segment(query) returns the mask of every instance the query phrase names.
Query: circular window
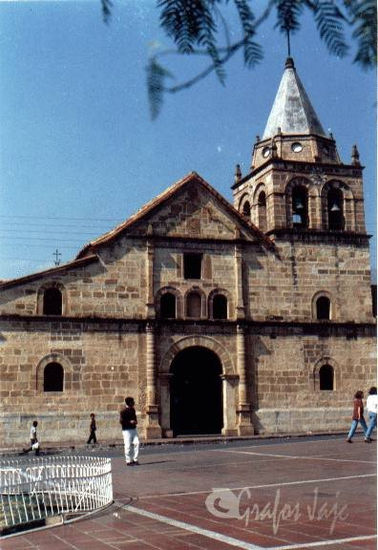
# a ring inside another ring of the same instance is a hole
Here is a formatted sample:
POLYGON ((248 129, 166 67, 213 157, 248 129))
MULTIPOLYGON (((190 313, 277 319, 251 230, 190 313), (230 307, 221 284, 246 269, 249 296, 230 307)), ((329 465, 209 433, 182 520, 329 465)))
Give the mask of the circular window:
POLYGON ((262 154, 264 158, 266 158, 270 155, 271 151, 269 147, 264 147, 262 151, 262 154))
POLYGON ((297 153, 302 151, 303 149, 302 143, 296 142, 292 144, 291 148, 293 152, 297 153))

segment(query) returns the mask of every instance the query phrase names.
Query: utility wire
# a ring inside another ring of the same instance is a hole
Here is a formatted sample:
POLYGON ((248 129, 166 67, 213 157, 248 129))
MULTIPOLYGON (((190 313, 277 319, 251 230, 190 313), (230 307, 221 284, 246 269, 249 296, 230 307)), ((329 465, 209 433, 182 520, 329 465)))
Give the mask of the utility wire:
MULTIPOLYGON (((31 217, 11 216, 0 215, 0 222, 3 218, 5 223, 26 224, 34 223, 43 224, 54 222, 58 222, 60 225, 60 222, 82 222, 98 224, 109 223, 116 223, 120 221, 120 218, 105 219, 87 218, 63 218, 55 217, 35 216, 31 217), (7 221, 10 220, 10 222, 7 221)), ((125 218, 121 218, 124 220, 125 218)))

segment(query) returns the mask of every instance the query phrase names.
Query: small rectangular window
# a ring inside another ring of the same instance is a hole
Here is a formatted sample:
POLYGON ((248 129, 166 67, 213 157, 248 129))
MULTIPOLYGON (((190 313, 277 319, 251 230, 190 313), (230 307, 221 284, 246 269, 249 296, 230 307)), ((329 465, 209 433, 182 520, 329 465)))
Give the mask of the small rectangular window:
POLYGON ((184 279, 200 279, 201 277, 202 254, 194 253, 185 253, 184 256, 184 279))

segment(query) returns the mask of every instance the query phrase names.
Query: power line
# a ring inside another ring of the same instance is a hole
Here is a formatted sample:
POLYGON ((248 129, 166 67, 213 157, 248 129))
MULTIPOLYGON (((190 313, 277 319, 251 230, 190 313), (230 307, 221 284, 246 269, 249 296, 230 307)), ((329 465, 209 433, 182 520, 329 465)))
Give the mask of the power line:
MULTIPOLYGON (((51 249, 51 244, 33 244, 25 243, 25 247, 30 248, 39 248, 39 249, 43 248, 47 248, 51 249)), ((79 247, 80 249, 80 245, 71 246, 63 245, 59 245, 59 248, 62 248, 72 250, 78 250, 79 247)), ((19 246, 18 244, 18 248, 22 247, 21 243, 19 246)), ((52 240, 52 242, 56 243, 56 240, 52 240)), ((83 247, 85 243, 82 243, 83 247)))
MULTIPOLYGON (((82 231, 58 231, 57 229, 56 233, 61 234, 66 234, 71 235, 69 234, 75 235, 75 234, 79 235, 83 235, 87 234, 90 235, 96 232, 94 231, 86 231, 88 232, 82 231)), ((20 233, 24 232, 22 230, 18 229, 2 229, 0 226, 0 232, 20 233)), ((31 233, 35 233, 40 234, 44 232, 40 230, 36 230, 30 229, 32 230, 25 229, 25 230, 28 236, 31 233)))
MULTIPOLYGON (((65 239, 61 239, 58 237, 51 238, 45 237, 47 238, 39 237, 29 237, 28 240, 37 241, 44 241, 57 242, 55 241, 64 242, 71 242, 71 243, 75 242, 75 239, 71 240, 65 239)), ((19 237, 15 236, 9 237, 1 237, 0 235, 0 239, 3 240, 13 241, 14 240, 25 240, 25 237, 21 236, 19 237)), ((85 242, 85 239, 80 240, 81 244, 82 243, 85 242)), ((79 241, 79 240, 78 238, 77 241, 79 241)))
POLYGON ((61 224, 53 223, 55 224, 42 223, 28 222, 27 225, 25 223, 11 222, 7 222, 7 227, 9 226, 13 227, 14 226, 28 227, 32 226, 37 227, 56 227, 61 228, 59 227, 70 228, 81 228, 79 227, 86 228, 93 227, 94 230, 99 230, 98 226, 70 224, 70 225, 65 224, 61 224))
MULTIPOLYGON (((69 220, 78 221, 84 221, 113 222, 117 223, 117 219, 119 220, 119 218, 81 218, 61 217, 53 217, 43 216, 43 220, 60 220, 71 221, 69 220)), ((34 216, 14 215, 10 216, 4 215, 0 215, 0 218, 15 219, 36 219, 40 220, 42 216, 34 216)))

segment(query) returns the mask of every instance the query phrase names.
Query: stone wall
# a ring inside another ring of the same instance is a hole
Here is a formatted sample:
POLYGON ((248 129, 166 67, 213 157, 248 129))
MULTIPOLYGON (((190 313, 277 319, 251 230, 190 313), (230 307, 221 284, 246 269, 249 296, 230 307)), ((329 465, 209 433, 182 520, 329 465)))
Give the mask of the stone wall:
MULTIPOLYGON (((118 414, 126 395, 133 395, 136 400, 141 436, 146 434, 146 338, 145 327, 136 323, 96 322, 10 321, 2 324, 1 357, 2 441, 9 446, 26 444, 30 422, 37 417, 42 440, 83 442, 87 436, 90 412, 96 412, 99 426, 98 436, 102 441, 120 439, 118 414), (65 368, 64 392, 43 392, 41 377, 44 365, 51 360, 59 361, 65 368)), ((344 330, 321 337, 315 333, 306 335, 306 328, 274 323, 269 325, 246 325, 246 362, 248 395, 252 406, 252 420, 255 433, 318 431, 344 428, 354 393, 358 389, 366 390, 375 383, 375 350, 372 335, 357 333, 351 336, 344 330), (318 373, 324 363, 330 364, 335 370, 335 390, 320 392, 318 373)), ((157 376, 157 393, 163 434, 169 432, 169 379, 170 365, 177 353, 192 346, 199 346, 213 351, 221 361, 223 375, 224 411, 224 433, 237 435, 238 429, 239 376, 237 361, 237 326, 232 322, 221 324, 155 326, 155 365, 157 376)))
POLYGON ((275 236, 275 248, 254 229, 236 218, 234 213, 208 193, 187 189, 163 208, 135 226, 131 236, 126 232, 99 243, 95 255, 41 274, 3 284, 0 294, 0 360, 1 434, 3 444, 23 444, 28 436, 29 424, 36 416, 40 421, 41 438, 47 441, 71 440, 79 443, 86 439, 90 413, 95 411, 99 424, 99 438, 112 440, 119 437, 118 414, 126 395, 133 395, 136 402, 142 436, 156 437, 170 434, 170 367, 177 354, 193 345, 206 348, 216 355, 222 365, 223 434, 249 434, 253 428, 256 432, 285 431, 292 432, 344 427, 346 410, 356 389, 366 390, 375 383, 375 349, 370 284, 369 253, 366 236, 362 240, 310 233, 275 236), (43 389, 43 369, 53 361, 64 368, 64 392, 48 392, 43 389), (62 316, 43 315, 41 304, 44 290, 54 284, 63 294, 62 316), (196 252, 202 255, 201 279, 185 279, 183 269, 184 253, 196 252), (176 319, 161 319, 159 308, 160 295, 169 288, 177 298, 176 319), (324 364, 332 365, 335 375, 334 391, 319 390, 319 369, 324 364), (331 318, 325 321, 316 320, 314 304, 320 292, 331 300, 331 318), (228 318, 214 321, 211 300, 218 291, 227 298, 228 318), (195 289, 201 297, 201 312, 195 319, 187 317, 185 305, 188 293, 195 289), (331 416, 323 412, 333 409, 331 416))
POLYGON ((247 311, 251 319, 262 320, 279 316, 286 321, 310 322, 316 320, 314 313, 314 301, 319 293, 324 292, 331 299, 331 320, 338 322, 374 322, 372 308, 369 250, 367 245, 357 246, 337 241, 319 244, 315 238, 306 242, 293 238, 291 242, 276 240, 277 255, 269 254, 264 251, 246 250, 244 257, 244 266, 248 283, 247 311))

